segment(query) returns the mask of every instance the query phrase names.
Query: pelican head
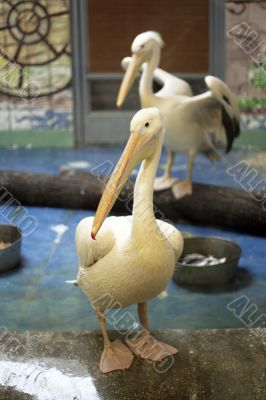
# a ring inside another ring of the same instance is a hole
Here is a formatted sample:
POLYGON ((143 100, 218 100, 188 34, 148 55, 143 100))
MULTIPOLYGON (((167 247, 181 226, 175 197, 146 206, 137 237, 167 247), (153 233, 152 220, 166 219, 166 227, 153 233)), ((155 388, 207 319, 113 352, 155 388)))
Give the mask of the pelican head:
POLYGON ((122 82, 120 88, 117 100, 117 107, 120 108, 123 104, 127 95, 131 88, 135 80, 138 75, 139 70, 142 64, 149 61, 155 49, 159 49, 163 47, 164 43, 159 33, 152 31, 148 31, 138 35, 134 40, 131 47, 132 54, 132 58, 130 63, 125 74, 122 82))
POLYGON ((131 173, 140 162, 153 156, 159 145, 163 142, 159 140, 162 136, 164 132, 164 125, 163 118, 160 112, 157 108, 146 108, 137 112, 131 121, 130 128, 131 133, 128 142, 106 186, 97 209, 94 220, 91 233, 91 238, 96 239, 96 235, 113 206, 127 180, 131 173))

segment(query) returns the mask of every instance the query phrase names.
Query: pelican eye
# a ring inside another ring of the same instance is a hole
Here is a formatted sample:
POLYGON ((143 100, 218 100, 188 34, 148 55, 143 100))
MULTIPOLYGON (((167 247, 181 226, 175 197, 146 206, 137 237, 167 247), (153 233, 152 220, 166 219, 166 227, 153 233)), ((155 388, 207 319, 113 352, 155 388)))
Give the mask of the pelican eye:
POLYGON ((145 127, 149 127, 150 123, 149 125, 149 122, 146 122, 145 125, 145 127))

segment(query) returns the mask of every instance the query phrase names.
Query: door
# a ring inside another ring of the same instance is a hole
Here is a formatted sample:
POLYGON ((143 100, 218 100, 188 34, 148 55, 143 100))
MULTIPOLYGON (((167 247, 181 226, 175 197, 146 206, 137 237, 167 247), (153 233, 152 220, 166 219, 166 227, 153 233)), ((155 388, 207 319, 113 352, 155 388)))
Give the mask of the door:
POLYGON ((162 60, 160 66, 168 71, 190 80, 200 79, 209 72, 209 0, 166 0, 162 3, 158 0, 97 0, 73 0, 71 13, 72 17, 73 79, 75 98, 75 105, 74 109, 76 125, 76 143, 81 145, 95 143, 119 143, 124 142, 128 139, 129 122, 134 113, 140 108, 138 97, 138 84, 134 86, 122 110, 118 111, 115 106, 116 98, 123 74, 121 63, 122 58, 130 54, 131 43, 137 34, 148 30, 154 30, 160 32, 166 44, 162 51, 162 60))

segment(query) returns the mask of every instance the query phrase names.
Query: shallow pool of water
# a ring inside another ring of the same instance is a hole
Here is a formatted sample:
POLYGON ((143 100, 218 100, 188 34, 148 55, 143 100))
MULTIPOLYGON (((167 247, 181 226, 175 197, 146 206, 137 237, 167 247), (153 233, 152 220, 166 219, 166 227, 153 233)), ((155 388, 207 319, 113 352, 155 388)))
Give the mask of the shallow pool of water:
MULTIPOLYGON (((77 272, 77 262, 74 241, 75 228, 81 219, 95 213, 86 211, 31 207, 27 207, 27 212, 37 220, 38 226, 35 232, 23 239, 21 268, 0 276, 0 325, 5 326, 9 329, 34 330, 71 330, 98 329, 98 323, 94 311, 79 288, 64 282, 75 279, 77 272)), ((219 328, 251 326, 257 320, 256 325, 265 324, 266 304, 265 238, 212 228, 187 224, 177 224, 180 230, 197 235, 213 235, 234 239, 242 248, 243 253, 238 274, 234 281, 223 287, 215 289, 184 288, 171 282, 166 291, 149 303, 150 322, 153 329, 180 328, 190 329, 200 328, 219 328), (234 300, 239 307, 257 311, 249 318, 241 318, 230 305, 234 300)), ((62 165, 71 162, 82 161, 88 169, 107 159, 116 162, 122 148, 102 148, 104 149, 62 150, 0 150, 0 168, 30 171, 56 173, 62 165)), ((215 165, 201 157, 197 160, 194 179, 197 181, 235 186, 236 184, 226 172, 226 168, 246 156, 246 152, 236 151, 215 165)), ((176 172, 181 178, 185 170, 184 166, 185 158, 181 157, 176 164, 176 172)), ((136 319, 136 306, 128 308, 136 319)), ((6 219, 0 212, 0 222, 6 223, 6 219)))

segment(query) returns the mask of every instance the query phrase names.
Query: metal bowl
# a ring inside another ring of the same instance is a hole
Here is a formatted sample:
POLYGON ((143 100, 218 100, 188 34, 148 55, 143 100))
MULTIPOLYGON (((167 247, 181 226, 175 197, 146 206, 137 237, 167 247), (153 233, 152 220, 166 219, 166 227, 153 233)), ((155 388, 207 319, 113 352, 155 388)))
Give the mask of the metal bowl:
POLYGON ((215 237, 193 237, 184 239, 184 248, 181 257, 183 257, 188 254, 195 253, 199 253, 206 256, 211 255, 218 259, 226 257, 226 261, 223 263, 219 263, 212 265, 203 266, 191 265, 185 265, 178 262, 176 264, 173 280, 179 284, 204 286, 209 287, 221 285, 226 283, 233 279, 235 275, 241 253, 241 248, 233 241, 215 237))
POLYGON ((20 259, 21 245, 22 239, 20 230, 16 227, 11 225, 4 225, 0 224, 0 242, 12 243, 11 245, 4 249, 0 249, 0 273, 5 272, 15 267, 19 264, 20 259))

